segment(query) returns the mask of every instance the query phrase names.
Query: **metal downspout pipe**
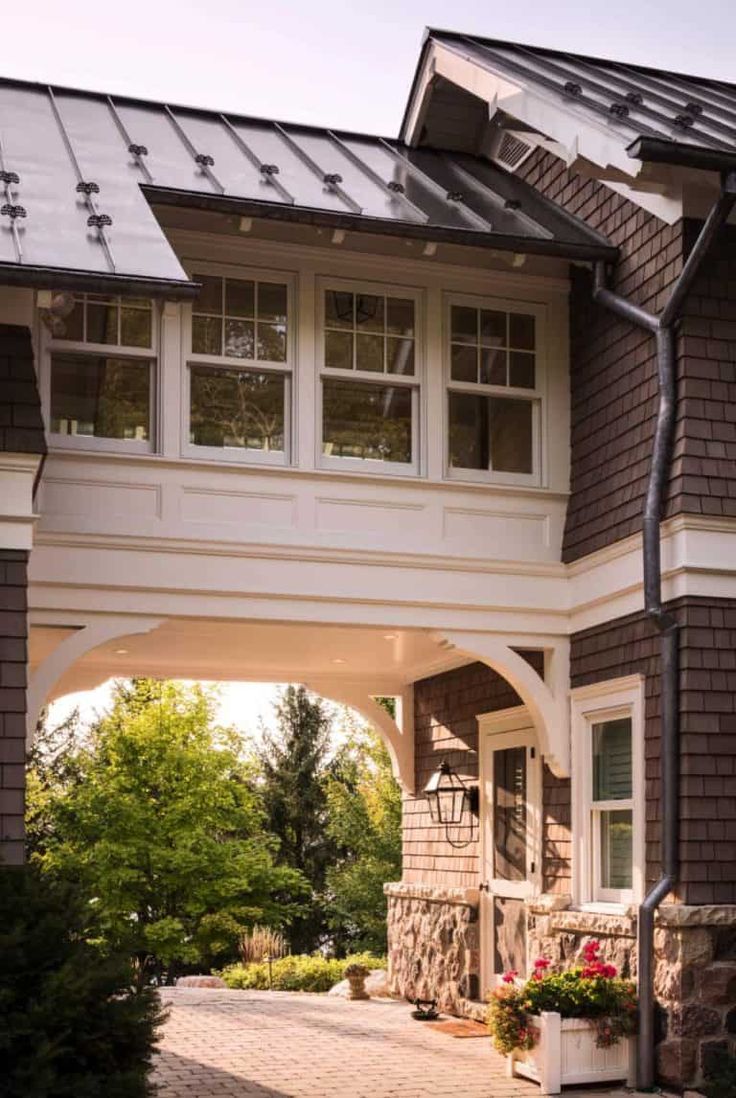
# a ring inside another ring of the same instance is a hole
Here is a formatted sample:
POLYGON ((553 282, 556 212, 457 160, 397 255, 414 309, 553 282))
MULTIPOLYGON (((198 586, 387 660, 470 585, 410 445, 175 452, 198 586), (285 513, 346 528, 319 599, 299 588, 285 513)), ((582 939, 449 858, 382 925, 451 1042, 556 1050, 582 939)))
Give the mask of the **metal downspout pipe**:
POLYGON ((606 287, 605 263, 596 263, 593 298, 626 320, 653 333, 656 340, 659 404, 643 518, 643 572, 645 611, 660 631, 661 674, 661 736, 660 740, 661 810, 661 874, 638 908, 638 956, 640 1021, 637 1066, 638 1088, 651 1091, 655 1074, 653 959, 654 917, 657 909, 679 880, 679 628, 674 617, 662 608, 660 525, 669 481, 676 420, 676 324, 685 299, 710 248, 736 202, 736 171, 722 176, 721 193, 710 212, 663 309, 658 316, 622 298, 606 287))

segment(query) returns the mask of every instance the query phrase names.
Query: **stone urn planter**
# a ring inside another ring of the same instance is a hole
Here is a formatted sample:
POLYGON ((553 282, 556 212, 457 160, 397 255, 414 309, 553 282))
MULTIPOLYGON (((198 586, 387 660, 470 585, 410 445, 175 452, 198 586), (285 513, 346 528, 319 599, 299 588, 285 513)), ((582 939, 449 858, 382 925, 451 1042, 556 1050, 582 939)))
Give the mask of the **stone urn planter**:
POLYGON ((366 978, 369 974, 369 970, 362 965, 353 963, 346 966, 343 974, 348 981, 349 987, 347 998, 350 1000, 368 1000, 370 997, 365 987, 365 982, 366 978))
POLYGON ((545 1012, 528 1016, 529 1030, 535 1041, 533 1048, 525 1051, 515 1050, 507 1056, 507 1074, 511 1077, 520 1076, 538 1083, 542 1095, 558 1095, 564 1085, 599 1084, 624 1081, 631 1086, 635 1086, 635 1037, 623 1037, 610 1047, 600 1048, 596 1045, 597 1032, 594 1023, 583 1019, 564 1019, 557 1012, 545 1012))

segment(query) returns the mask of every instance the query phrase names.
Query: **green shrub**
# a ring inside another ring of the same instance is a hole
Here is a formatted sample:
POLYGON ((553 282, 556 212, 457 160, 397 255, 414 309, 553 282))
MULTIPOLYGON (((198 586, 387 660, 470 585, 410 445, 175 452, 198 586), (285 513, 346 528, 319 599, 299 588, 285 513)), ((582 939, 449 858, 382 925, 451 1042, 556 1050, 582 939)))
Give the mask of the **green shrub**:
MULTIPOLYGON (((343 959, 326 958, 320 955, 290 955, 273 961, 271 966, 272 974, 272 989, 282 991, 326 992, 343 978, 345 967, 350 963, 358 963, 369 969, 386 968, 386 959, 366 953, 349 956, 343 959)), ((245 965, 231 965, 220 973, 228 987, 238 989, 269 990, 269 967, 266 962, 245 965)))
POLYGON ((151 988, 132 992, 133 975, 128 958, 102 952, 95 943, 90 904, 83 904, 70 886, 52 885, 30 868, 0 868, 0 1095, 5 1098, 143 1098, 152 1093, 148 1081, 157 1028, 163 1019, 156 994, 151 988))
POLYGON ((713 1062, 706 1072, 706 1081, 702 1091, 707 1098, 736 1098, 736 1058, 724 1051, 713 1058, 713 1062))

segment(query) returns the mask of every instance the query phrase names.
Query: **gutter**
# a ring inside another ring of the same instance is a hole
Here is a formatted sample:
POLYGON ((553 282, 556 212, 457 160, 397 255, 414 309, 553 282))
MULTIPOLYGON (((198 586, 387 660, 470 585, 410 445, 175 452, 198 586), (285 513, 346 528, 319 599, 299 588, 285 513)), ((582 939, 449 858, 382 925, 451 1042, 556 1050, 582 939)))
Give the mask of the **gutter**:
POLYGON ((659 404, 643 518, 643 566, 645 611, 660 633, 662 707, 660 749, 662 804, 661 874, 639 907, 638 934, 640 1028, 637 1055, 637 1081, 639 1089, 652 1091, 655 1073, 653 958, 654 919, 656 910, 679 881, 679 627, 674 617, 662 605, 660 526, 670 474, 677 406, 676 375, 677 324, 684 301, 709 251, 736 202, 736 171, 732 170, 721 177, 721 193, 708 216, 661 313, 657 316, 612 292, 606 285, 605 263, 596 263, 593 299, 626 320, 653 333, 656 339, 659 404))

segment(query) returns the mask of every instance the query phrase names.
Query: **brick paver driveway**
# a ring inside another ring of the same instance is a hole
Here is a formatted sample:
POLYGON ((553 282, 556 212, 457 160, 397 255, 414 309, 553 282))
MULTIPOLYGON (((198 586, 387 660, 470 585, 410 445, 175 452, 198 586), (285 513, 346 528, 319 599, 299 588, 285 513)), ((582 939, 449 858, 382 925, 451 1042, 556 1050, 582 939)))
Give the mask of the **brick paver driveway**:
POLYGON ((195 989, 165 989, 161 997, 170 1007, 155 1076, 161 1098, 363 1098, 532 1098, 539 1098, 539 1089, 530 1083, 506 1079, 504 1062, 485 1039, 456 1039, 411 1020, 408 1004, 385 1001, 355 1002, 320 995, 195 989))

